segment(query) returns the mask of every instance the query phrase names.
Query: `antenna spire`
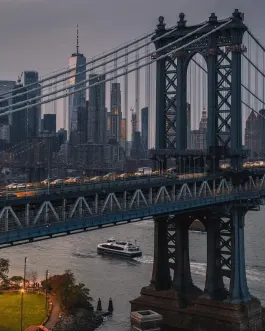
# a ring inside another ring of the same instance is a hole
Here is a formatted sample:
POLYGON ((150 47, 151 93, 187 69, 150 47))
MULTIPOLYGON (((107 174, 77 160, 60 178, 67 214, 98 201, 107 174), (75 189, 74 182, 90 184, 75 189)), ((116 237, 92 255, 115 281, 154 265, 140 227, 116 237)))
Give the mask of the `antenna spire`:
POLYGON ((77 42, 76 46, 77 54, 79 54, 79 27, 77 23, 77 42))

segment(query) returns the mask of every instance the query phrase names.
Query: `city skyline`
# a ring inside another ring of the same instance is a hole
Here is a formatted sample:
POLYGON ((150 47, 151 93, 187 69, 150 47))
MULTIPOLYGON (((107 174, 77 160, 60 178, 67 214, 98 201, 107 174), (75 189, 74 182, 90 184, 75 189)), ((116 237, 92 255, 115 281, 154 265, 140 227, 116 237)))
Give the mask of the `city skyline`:
MULTIPOLYGON (((133 5, 127 1, 113 0, 111 5, 105 1, 93 1, 88 3, 81 0, 77 0, 75 7, 68 11, 72 2, 65 0, 58 0, 54 2, 47 0, 40 0, 36 1, 30 0, 21 2, 14 1, 1 1, 1 11, 0 16, 2 26, 6 26, 4 33, 0 38, 3 38, 14 41, 2 49, 0 65, 2 80, 15 80, 20 72, 27 70, 36 70, 42 76, 67 66, 67 58, 75 51, 76 43, 76 23, 80 28, 80 45, 83 53, 88 59, 102 52, 122 44, 127 40, 132 40, 146 32, 154 31, 158 16, 164 15, 167 26, 175 25, 180 11, 187 13, 186 17, 188 25, 206 20, 213 11, 217 13, 220 18, 231 15, 234 8, 238 7, 245 15, 246 20, 256 35, 261 36, 261 41, 265 42, 262 31, 256 22, 262 19, 262 3, 255 7, 246 1, 226 0, 221 4, 216 1, 211 2, 204 0, 199 1, 200 5, 195 11, 191 10, 197 1, 179 1, 177 7, 174 0, 168 0, 162 4, 156 0, 147 0, 143 3, 138 0, 133 5), (12 22, 12 28, 6 19, 11 13, 14 18, 12 22), (109 7, 116 8, 111 17, 107 14, 109 7), (139 13, 137 4, 142 7, 139 13), (15 15, 19 8, 19 16, 15 15), (102 5, 106 10, 102 12, 102 5), (38 22, 37 26, 34 22, 38 22)), ((62 116, 57 113, 58 128, 63 126, 62 116)), ((140 108, 148 105, 141 103, 140 108)), ((132 101, 128 107, 134 106, 132 101)), ((140 99, 145 100, 142 94, 140 99)), ((46 113, 52 113, 48 109, 46 113)))

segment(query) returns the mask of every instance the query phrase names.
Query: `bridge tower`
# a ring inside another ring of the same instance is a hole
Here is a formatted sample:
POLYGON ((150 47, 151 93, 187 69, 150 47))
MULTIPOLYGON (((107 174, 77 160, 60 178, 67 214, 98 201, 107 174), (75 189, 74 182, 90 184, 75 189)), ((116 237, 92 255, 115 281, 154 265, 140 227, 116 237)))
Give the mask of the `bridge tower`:
MULTIPOLYGON (((211 330, 239 331, 244 330, 262 331, 262 309, 259 301, 250 295, 246 278, 244 242, 244 218, 247 211, 253 207, 236 200, 226 205, 218 204, 210 209, 203 207, 195 211, 191 210, 184 214, 168 215, 161 215, 155 218, 154 239, 154 258, 152 279, 150 285, 142 289, 140 297, 132 301, 132 310, 151 309, 163 315, 168 330, 211 330), (194 219, 198 219, 204 224, 207 231, 207 267, 205 287, 202 291, 193 284, 190 268, 189 253, 189 227, 194 219), (225 288, 223 277, 228 277, 230 282, 229 289, 225 288)), ((156 147, 152 154, 153 158, 160 162, 160 166, 166 170, 168 158, 175 158, 179 168, 178 159, 189 156, 187 149, 187 68, 194 55, 200 53, 207 63, 208 85, 207 149, 205 153, 208 161, 212 160, 213 169, 217 170, 221 159, 230 159, 232 168, 232 180, 239 188, 243 184, 242 165, 245 154, 242 145, 241 88, 241 55, 246 50, 242 43, 243 36, 247 28, 243 21, 244 15, 236 9, 228 19, 219 21, 214 13, 209 16, 208 25, 191 35, 189 34, 206 24, 187 26, 184 13, 180 14, 176 29, 168 30, 161 16, 153 40, 157 49, 156 57, 160 57, 176 48, 176 52, 157 61, 156 98, 156 147), (177 40, 181 40, 161 51, 161 47, 166 46, 177 40), (226 22, 226 26, 217 29, 226 22), (197 42, 191 43, 196 38, 197 42)))

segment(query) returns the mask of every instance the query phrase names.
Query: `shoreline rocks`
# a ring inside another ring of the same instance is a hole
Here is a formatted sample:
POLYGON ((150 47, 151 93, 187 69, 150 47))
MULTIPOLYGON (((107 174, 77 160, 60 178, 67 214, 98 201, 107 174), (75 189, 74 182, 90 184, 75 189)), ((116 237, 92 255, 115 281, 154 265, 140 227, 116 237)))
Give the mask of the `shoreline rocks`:
POLYGON ((96 315, 92 310, 90 311, 83 309, 78 309, 74 314, 64 315, 59 319, 54 327, 53 326, 53 331, 93 331, 103 323, 103 317, 101 316, 96 315))

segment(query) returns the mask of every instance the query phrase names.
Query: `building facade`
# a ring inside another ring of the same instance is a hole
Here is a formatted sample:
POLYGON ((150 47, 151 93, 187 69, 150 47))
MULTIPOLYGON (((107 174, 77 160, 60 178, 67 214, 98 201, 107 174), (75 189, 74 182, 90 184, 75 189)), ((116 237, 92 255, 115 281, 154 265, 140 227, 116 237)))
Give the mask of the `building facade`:
MULTIPOLYGON (((27 111, 25 108, 24 110, 12 113, 12 121, 11 130, 10 134, 11 134, 10 140, 12 145, 15 145, 24 141, 27 139, 27 131, 28 133, 27 124, 27 111)), ((12 110, 14 110, 23 106, 23 107, 27 105, 27 93, 26 95, 27 89, 20 83, 18 83, 14 88, 12 92, 12 110), (26 102, 22 104, 17 106, 15 104, 20 102, 26 102), (22 93, 26 93, 22 95, 20 95, 22 93)))
POLYGON ((264 120, 265 113, 265 109, 261 109, 258 114, 258 115, 252 110, 246 121, 245 132, 245 145, 246 147, 249 151, 249 157, 252 159, 262 159, 262 161, 265 157, 265 118, 264 120))
POLYGON ((121 145, 125 150, 126 148, 127 133, 126 130, 126 123, 127 119, 125 118, 124 117, 121 121, 121 145))
POLYGON ((86 59, 83 54, 79 53, 78 34, 78 29, 77 31, 77 40, 76 53, 73 53, 69 59, 69 67, 71 70, 69 74, 68 87, 70 93, 68 103, 68 139, 70 139, 72 133, 76 133, 78 130, 78 120, 80 108, 82 113, 86 108, 86 82, 85 84, 86 76, 86 59))
POLYGON ((89 76, 89 85, 97 84, 96 86, 92 86, 89 90, 89 98, 88 121, 88 142, 96 144, 106 144, 107 136, 107 117, 106 100, 105 95, 106 97, 106 89, 104 79, 105 81, 105 75, 91 74, 89 76))
POLYGON ((141 138, 142 148, 144 152, 148 151, 148 133, 149 135, 148 128, 148 116, 149 111, 148 107, 143 107, 141 111, 141 138))
POLYGON ((122 118, 121 105, 121 94, 120 83, 112 83, 111 86, 111 93, 110 98, 111 102, 110 117, 110 139, 115 139, 120 145, 121 139, 121 122, 122 118))
POLYGON ((207 146, 207 114, 205 108, 202 112, 202 116, 199 125, 199 129, 197 130, 191 130, 190 133, 190 137, 191 149, 199 149, 201 150, 206 148, 207 146))
POLYGON ((26 71, 22 74, 24 74, 24 86, 27 92, 27 100, 30 100, 32 98, 36 98, 35 100, 31 101, 28 104, 27 115, 27 136, 30 137, 35 137, 39 135, 41 124, 41 107, 40 105, 36 105, 40 100, 41 91, 41 87, 39 83, 38 82, 39 79, 38 72, 34 71, 26 71))
POLYGON ((44 114, 43 121, 43 131, 46 131, 50 133, 55 133, 56 131, 56 114, 44 114))

